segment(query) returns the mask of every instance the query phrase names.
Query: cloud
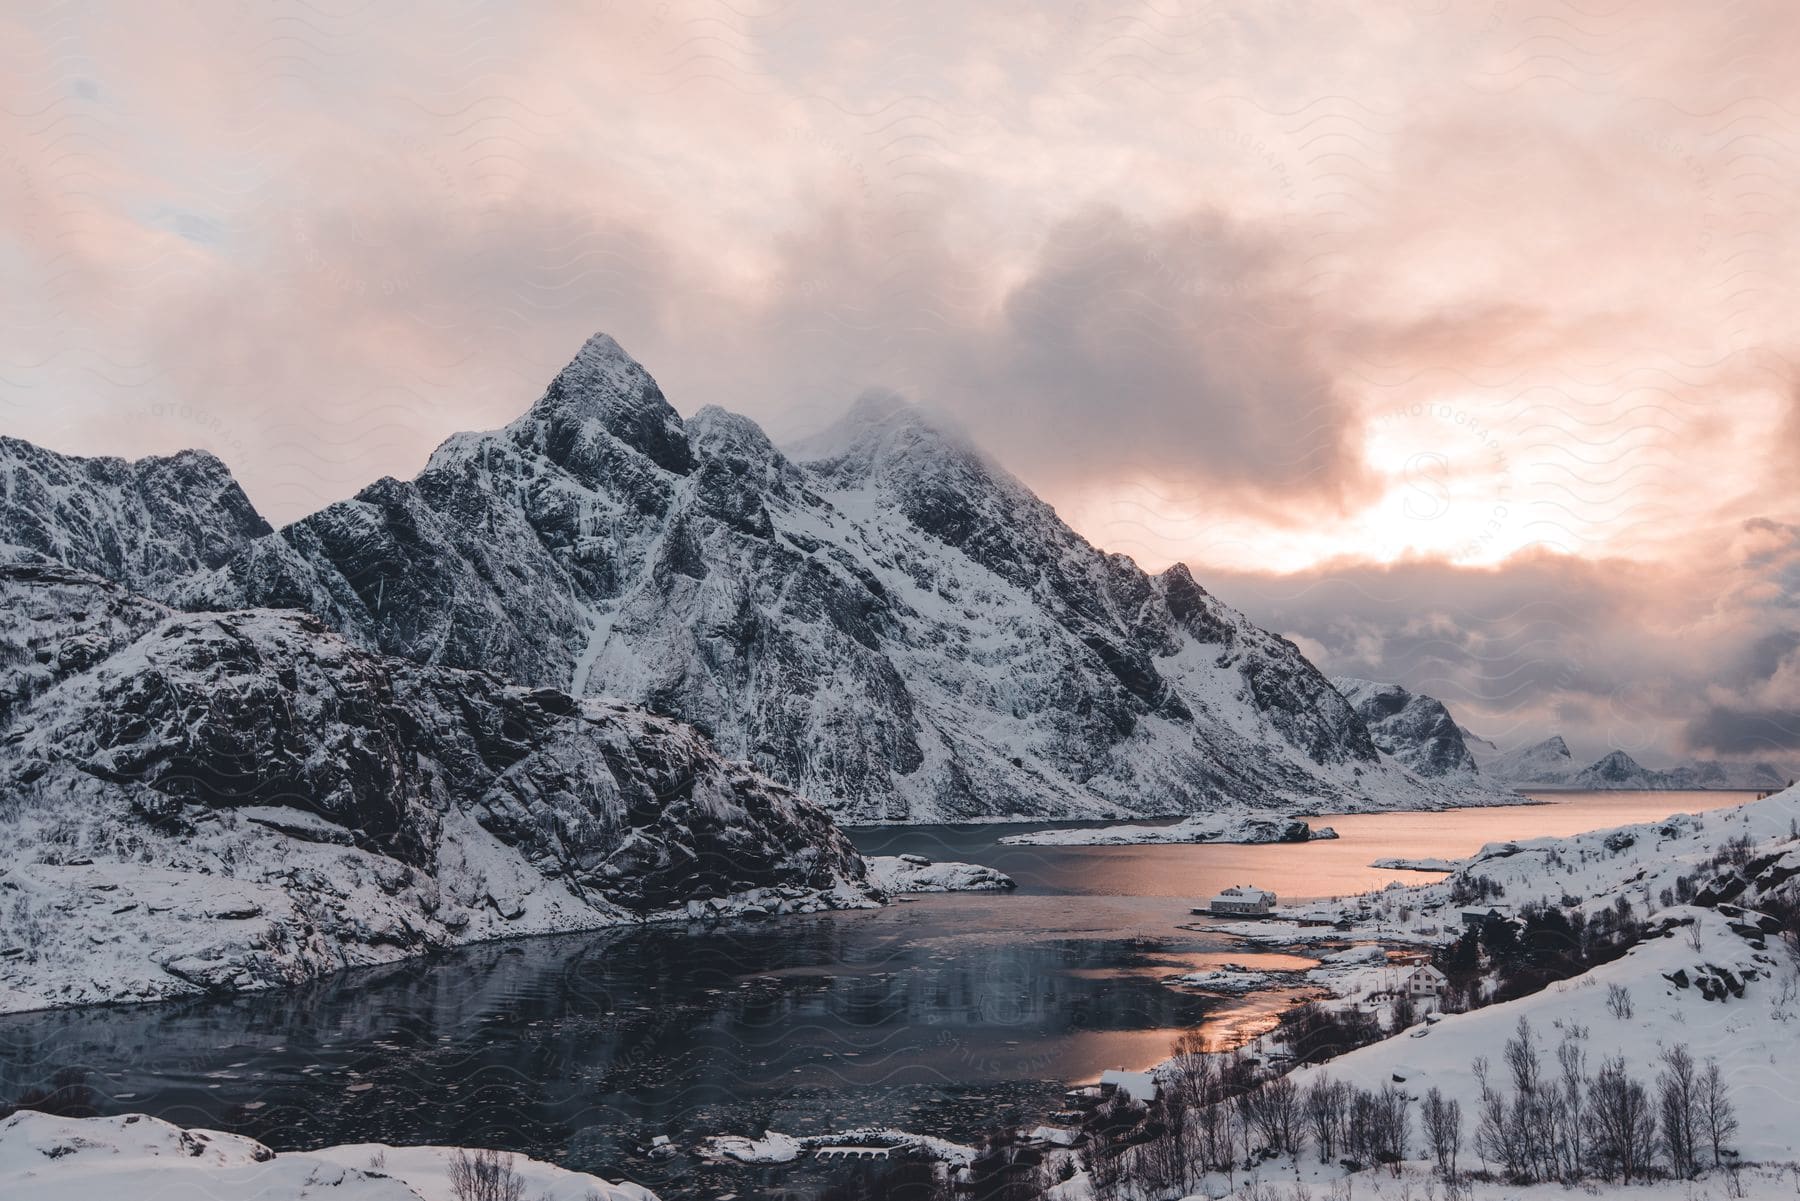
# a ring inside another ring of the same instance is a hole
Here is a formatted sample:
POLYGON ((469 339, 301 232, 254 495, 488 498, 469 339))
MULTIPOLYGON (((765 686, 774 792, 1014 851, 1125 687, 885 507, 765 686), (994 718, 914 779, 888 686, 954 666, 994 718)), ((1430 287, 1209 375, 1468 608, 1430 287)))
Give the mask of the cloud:
POLYGON ((1800 739, 1800 620, 1787 579, 1800 548, 1800 533, 1781 523, 1756 518, 1716 538, 1717 552, 1676 565, 1585 559, 1540 552, 1488 569, 1419 560, 1387 565, 1340 563, 1297 574, 1217 574, 1209 583, 1223 598, 1307 639, 1328 672, 1399 681, 1445 701, 1466 726, 1507 748, 1561 732, 1581 756, 1594 757, 1617 746, 1660 766, 1685 755, 1768 756, 1787 764, 1800 739))

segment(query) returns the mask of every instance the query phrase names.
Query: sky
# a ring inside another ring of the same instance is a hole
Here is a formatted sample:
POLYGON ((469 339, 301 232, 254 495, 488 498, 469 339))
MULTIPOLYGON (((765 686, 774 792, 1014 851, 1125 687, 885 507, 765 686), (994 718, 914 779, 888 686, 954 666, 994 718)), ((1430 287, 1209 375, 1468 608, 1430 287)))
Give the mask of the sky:
POLYGON ((1156 569, 1181 559, 1218 594, 1299 643, 1326 671, 1395 680, 1444 699, 1468 726, 1506 747, 1562 732, 1581 756, 1620 747, 1657 766, 1695 755, 1800 762, 1800 392, 1795 379, 1800 11, 1779 0, 1703 5, 1662 0, 1395 0, 1377 4, 784 2, 45 4, 0 12, 0 431, 70 453, 136 456, 200 445, 224 458, 271 521, 293 520, 384 475, 409 476, 450 432, 499 426, 524 409, 590 332, 607 330, 652 371, 684 414, 711 402, 756 418, 780 440, 821 427, 867 388, 891 389, 952 418, 1092 541, 1156 569))

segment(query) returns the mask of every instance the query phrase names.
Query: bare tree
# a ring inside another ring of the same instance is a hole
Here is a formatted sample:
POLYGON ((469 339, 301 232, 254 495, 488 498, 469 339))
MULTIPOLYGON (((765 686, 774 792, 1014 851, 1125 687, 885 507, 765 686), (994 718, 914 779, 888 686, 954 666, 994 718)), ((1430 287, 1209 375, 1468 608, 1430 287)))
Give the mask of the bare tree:
POLYGON ((1440 1090, 1434 1086, 1427 1092, 1422 1111, 1422 1121, 1426 1139, 1440 1175, 1447 1181, 1454 1181, 1457 1174, 1457 1160, 1462 1138, 1462 1119, 1460 1102, 1454 1099, 1446 1100, 1440 1090))
POLYGON ((1306 1123, 1318 1152, 1320 1163, 1330 1163, 1341 1144, 1350 1087, 1347 1083, 1328 1079, 1321 1076, 1307 1089, 1303 1103, 1306 1123))
POLYGON ((1218 1073, 1212 1057, 1206 1052, 1204 1039, 1198 1030, 1188 1030, 1176 1039, 1167 1073, 1167 1081, 1169 1089, 1183 1096, 1191 1107, 1211 1105, 1218 1099, 1218 1073))
POLYGON ((516 1171, 513 1155, 489 1149, 478 1150, 472 1155, 459 1148, 449 1162, 449 1177, 454 1201, 522 1201, 525 1184, 523 1177, 516 1171))
POLYGON ((1657 1079, 1659 1113, 1663 1145, 1672 1174, 1679 1178, 1690 1178, 1696 1174, 1698 1143, 1701 1133, 1701 1087, 1692 1057, 1685 1046, 1678 1045, 1664 1052, 1663 1059, 1664 1067, 1657 1079))
MULTIPOLYGON (((1563 1106, 1563 1121, 1559 1143, 1560 1159, 1559 1175, 1566 1181, 1578 1180, 1584 1171, 1584 1133, 1587 1122, 1585 1089, 1587 1056, 1575 1037, 1566 1037, 1558 1048, 1557 1056, 1560 1069, 1560 1089, 1563 1106)), ((1583 1028, 1577 1037, 1586 1037, 1583 1028)))
POLYGON ((1292 1153, 1296 1148, 1296 1135, 1300 1126, 1300 1100, 1299 1091, 1292 1078, 1284 1075, 1270 1080, 1255 1092, 1256 1100, 1253 1111, 1261 1134, 1267 1145, 1283 1153, 1292 1153))
POLYGON ((1738 1123, 1728 1086, 1716 1061, 1709 1058, 1700 1080, 1699 1097, 1701 1122, 1711 1150, 1713 1167, 1721 1164, 1727 1144, 1738 1131, 1738 1123))
POLYGON ((1629 990, 1620 984, 1615 983, 1608 985, 1607 996, 1607 1005, 1612 1016, 1617 1020, 1630 1020, 1635 1014, 1629 990))
POLYGON ((1645 1088, 1626 1074, 1623 1057, 1616 1057, 1605 1062, 1588 1087, 1593 1152, 1600 1160, 1604 1174, 1609 1180, 1615 1167, 1624 1182, 1647 1175, 1650 1158, 1655 1146, 1656 1116, 1645 1088))
POLYGON ((1481 1090, 1474 1134, 1474 1148, 1483 1160, 1500 1168, 1507 1177, 1517 1179, 1523 1176, 1522 1151, 1514 1141, 1514 1129, 1505 1097, 1491 1083, 1488 1059, 1484 1056, 1473 1060, 1472 1069, 1481 1090))
POLYGON ((1376 1095, 1376 1134, 1379 1158, 1394 1165, 1398 1175, 1398 1163, 1406 1158, 1410 1134, 1410 1095, 1387 1083, 1376 1095))
POLYGON ((1193 1176, 1191 1153, 1195 1139, 1193 1112, 1186 1097, 1180 1092, 1170 1090, 1159 1099, 1152 1112, 1164 1128, 1164 1134, 1145 1148, 1154 1163, 1153 1175, 1157 1184, 1172 1187, 1184 1195, 1193 1176))
POLYGON ((1112 1201, 1119 1196, 1123 1175, 1120 1144, 1110 1123, 1102 1123, 1091 1131, 1086 1156, 1091 1192, 1096 1201, 1112 1201))

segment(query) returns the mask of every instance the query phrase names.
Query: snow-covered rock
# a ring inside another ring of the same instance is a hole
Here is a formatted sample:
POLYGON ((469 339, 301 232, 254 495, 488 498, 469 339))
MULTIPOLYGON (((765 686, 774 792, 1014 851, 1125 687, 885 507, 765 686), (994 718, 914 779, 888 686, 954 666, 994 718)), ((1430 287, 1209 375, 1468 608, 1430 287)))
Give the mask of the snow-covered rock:
POLYGON ((166 457, 148 457, 132 462, 116 458, 87 458, 59 455, 14 438, 0 437, 0 563, 57 562, 111 579, 141 593, 162 597, 181 580, 220 565, 269 529, 223 463, 206 452, 190 450, 166 457))
MULTIPOLYGON (((208 1197, 264 1201, 459 1201, 451 1177, 457 1147, 395 1147, 373 1144, 330 1147, 315 1151, 278 1153, 251 1139, 220 1132, 184 1128, 142 1115, 71 1119, 23 1110, 0 1122, 0 1181, 9 1195, 40 1201, 91 1201, 104 1197, 127 1197, 135 1201, 179 1201, 208 1197)), ((614 1183, 515 1154, 502 1162, 523 1184, 522 1195, 537 1201, 657 1201, 654 1194, 638 1185, 614 1183)))
POLYGON ((6 676, 11 698, 0 769, 0 1011, 280 986, 349 966, 388 961, 455 943, 653 919, 784 913, 877 902, 862 861, 825 812, 745 765, 726 761, 692 727, 627 706, 506 684, 490 676, 365 652, 303 614, 288 612, 170 613, 131 599, 116 585, 60 569, 0 568, 0 645, 25 648, 42 673, 6 676))
POLYGON ((869 880, 887 894, 902 893, 1009 890, 1016 887, 1015 881, 1003 872, 984 866, 959 862, 937 862, 919 855, 906 854, 894 856, 871 856, 866 858, 869 880))
POLYGON ((1370 866, 1377 869, 1428 872, 1449 872, 1455 869, 1461 861, 1457 860, 1433 857, 1384 857, 1372 861, 1370 866))
POLYGON ((1172 978, 1170 982, 1205 991, 1232 994, 1243 994, 1265 990, 1273 984, 1278 977, 1271 973, 1226 966, 1187 973, 1172 978))
POLYGON ((704 1146, 704 1153, 716 1159, 728 1159, 751 1164, 778 1164, 791 1162, 799 1157, 805 1146, 801 1141, 791 1136, 777 1132, 770 1132, 759 1138, 736 1136, 715 1136, 707 1140, 704 1146))
POLYGON ((1473 776, 1478 772, 1477 763, 1453 717, 1441 702, 1427 695, 1414 693, 1399 685, 1349 677, 1334 677, 1332 683, 1359 712, 1377 746, 1409 769, 1422 777, 1473 776))
POLYGON ((228 563, 185 582, 179 600, 190 608, 303 607, 361 645, 432 664, 489 670, 527 685, 624 698, 697 724, 722 748, 858 823, 1003 816, 1096 817, 1205 811, 1224 798, 1274 807, 1326 803, 1339 810, 1491 801, 1477 784, 1422 779, 1379 753, 1362 718, 1294 647, 1217 601, 1180 565, 1154 576, 1085 542, 1026 488, 961 439, 892 398, 868 397, 834 428, 785 455, 748 419, 709 406, 684 423, 647 372, 609 338, 596 334, 525 415, 499 431, 451 437, 411 483, 388 479, 241 549, 228 563))
POLYGON ((1010 845, 1079 846, 1208 843, 1256 844, 1289 843, 1335 839, 1339 836, 1329 827, 1313 827, 1305 821, 1276 814, 1232 812, 1223 814, 1197 815, 1172 824, 1155 826, 1129 824, 1026 832, 1002 837, 999 842, 1010 845))

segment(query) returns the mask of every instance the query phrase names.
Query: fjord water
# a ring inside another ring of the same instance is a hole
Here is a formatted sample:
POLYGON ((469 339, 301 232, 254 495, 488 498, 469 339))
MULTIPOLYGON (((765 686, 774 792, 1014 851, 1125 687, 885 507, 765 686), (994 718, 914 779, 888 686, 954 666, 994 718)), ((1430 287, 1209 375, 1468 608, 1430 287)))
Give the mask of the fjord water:
POLYGON ((1252 881, 1290 898, 1352 893, 1422 876, 1368 868, 1379 857, 1462 857, 1490 841, 1569 833, 1741 803, 1746 793, 1543 793, 1549 805, 1328 818, 1340 840, 1276 846, 1005 847, 995 840, 1021 826, 905 827, 854 832, 866 853, 909 852, 988 863, 1016 876, 1017 893, 925 896, 886 909, 687 930, 666 927, 492 944, 433 960, 356 973, 286 993, 0 1017, 0 1095, 13 1096, 65 1067, 84 1070, 104 1112, 147 1112, 176 1122, 247 1133, 280 1149, 363 1141, 496 1145, 651 1186, 667 1197, 698 1196, 752 1184, 775 1169, 707 1168, 685 1150, 708 1133, 819 1133, 861 1126, 897 1127, 964 1140, 995 1124, 1054 1111, 1062 1090, 1111 1066, 1142 1066, 1163 1056, 1176 1032, 1199 1024, 1226 1038, 1263 1028, 1290 994, 1222 1000, 1163 985, 1170 974, 1222 962, 1301 967, 1303 959, 1249 951, 1188 914, 1192 904, 1229 882, 1252 881), (685 1149, 663 1160, 640 1150, 663 1133, 685 1149))

